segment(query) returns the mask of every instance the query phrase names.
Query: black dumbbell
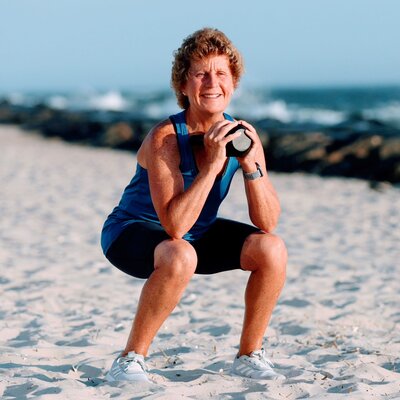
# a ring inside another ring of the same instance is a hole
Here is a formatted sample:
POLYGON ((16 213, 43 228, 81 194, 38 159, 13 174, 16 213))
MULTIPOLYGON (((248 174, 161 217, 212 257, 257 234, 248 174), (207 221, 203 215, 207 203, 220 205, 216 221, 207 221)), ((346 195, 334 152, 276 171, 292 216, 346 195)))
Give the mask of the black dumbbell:
POLYGON ((250 149, 252 144, 252 140, 246 133, 246 127, 240 124, 231 129, 227 134, 227 136, 236 132, 240 130, 241 135, 226 144, 226 155, 229 157, 243 157, 250 149))
MULTIPOLYGON (((227 136, 236 132, 240 130, 241 135, 230 142, 227 143, 226 148, 226 157, 242 157, 251 149, 252 141, 249 136, 245 133, 246 129, 243 125, 239 124, 230 130, 227 134, 227 136)), ((193 146, 203 145, 203 135, 190 135, 190 141, 193 146)))

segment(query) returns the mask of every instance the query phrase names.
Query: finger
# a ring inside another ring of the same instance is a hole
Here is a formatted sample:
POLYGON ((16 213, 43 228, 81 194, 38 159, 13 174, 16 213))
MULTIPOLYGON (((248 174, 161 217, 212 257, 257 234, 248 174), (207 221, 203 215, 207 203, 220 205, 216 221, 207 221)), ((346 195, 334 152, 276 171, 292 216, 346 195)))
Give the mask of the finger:
MULTIPOLYGON (((216 133, 216 136, 221 140, 223 140, 226 136, 232 136, 227 134, 233 129, 239 125, 239 122, 237 121, 233 121, 235 122, 230 122, 227 124, 221 126, 216 133)), ((233 139, 229 139, 228 141, 229 141, 233 139)), ((240 131, 239 134, 240 136, 240 131)))
POLYGON ((212 138, 216 136, 217 136, 218 133, 220 128, 230 123, 228 122, 230 121, 223 120, 225 121, 220 121, 212 125, 210 129, 206 132, 204 136, 207 137, 212 138))
POLYGON ((259 136, 255 128, 250 124, 245 121, 240 121, 240 124, 244 126, 246 129, 246 134, 252 139, 253 143, 259 141, 259 136))
POLYGON ((222 144, 223 142, 225 145, 229 142, 230 142, 239 137, 242 135, 242 131, 238 130, 232 134, 228 134, 224 135, 220 140, 222 144))
POLYGON ((255 132, 256 132, 256 130, 252 125, 247 122, 243 120, 239 120, 241 121, 237 121, 242 125, 244 126, 249 130, 255 132))
POLYGON ((211 126, 210 131, 215 131, 220 129, 224 127, 225 126, 230 126, 232 123, 232 121, 226 120, 222 120, 217 122, 211 126))
POLYGON ((238 122, 234 122, 227 120, 223 120, 225 121, 220 121, 213 125, 210 129, 207 136, 211 139, 215 139, 220 140, 233 128, 238 125, 238 122))

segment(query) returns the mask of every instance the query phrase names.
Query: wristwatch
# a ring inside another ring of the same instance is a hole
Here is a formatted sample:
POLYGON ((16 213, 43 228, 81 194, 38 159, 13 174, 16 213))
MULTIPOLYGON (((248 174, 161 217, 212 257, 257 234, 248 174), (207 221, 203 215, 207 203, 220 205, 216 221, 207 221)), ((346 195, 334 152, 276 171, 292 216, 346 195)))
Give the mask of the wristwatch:
POLYGON ((243 171, 243 175, 245 180, 254 180, 263 176, 263 173, 261 167, 257 162, 256 165, 257 169, 256 171, 251 173, 247 173, 243 171))

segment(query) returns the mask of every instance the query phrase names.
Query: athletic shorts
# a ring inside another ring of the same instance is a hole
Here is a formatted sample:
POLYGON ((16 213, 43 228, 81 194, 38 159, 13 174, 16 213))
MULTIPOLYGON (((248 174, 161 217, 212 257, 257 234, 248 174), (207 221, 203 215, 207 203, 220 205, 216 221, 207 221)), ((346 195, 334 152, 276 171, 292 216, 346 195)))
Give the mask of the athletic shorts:
MULTIPOLYGON (((198 263, 195 274, 212 274, 229 270, 240 269, 240 256, 244 242, 249 235, 261 231, 257 228, 244 223, 221 218, 217 218, 217 220, 201 238, 189 242, 195 249, 198 259, 198 263)), ((170 238, 163 228, 157 224, 143 221, 133 223, 127 226, 112 244, 106 255, 107 259, 117 268, 133 277, 147 279, 154 270, 154 251, 157 245, 170 238)))

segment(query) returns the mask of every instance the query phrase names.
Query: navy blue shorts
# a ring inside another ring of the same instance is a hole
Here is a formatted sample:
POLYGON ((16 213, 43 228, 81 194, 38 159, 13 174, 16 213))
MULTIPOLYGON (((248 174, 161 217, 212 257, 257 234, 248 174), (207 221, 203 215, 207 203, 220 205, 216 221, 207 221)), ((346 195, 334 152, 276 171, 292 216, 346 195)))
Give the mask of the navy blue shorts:
MULTIPOLYGON (((258 228, 247 224, 222 218, 218 218, 206 233, 199 240, 189 241, 197 253, 198 263, 195 274, 212 274, 229 270, 240 269, 240 255, 245 240, 250 234, 259 232, 258 228)), ((120 270, 134 277, 147 279, 154 270, 154 250, 159 243, 170 238, 160 225, 149 222, 135 222, 126 227, 119 236, 112 244, 106 255, 107 259, 120 270)))

